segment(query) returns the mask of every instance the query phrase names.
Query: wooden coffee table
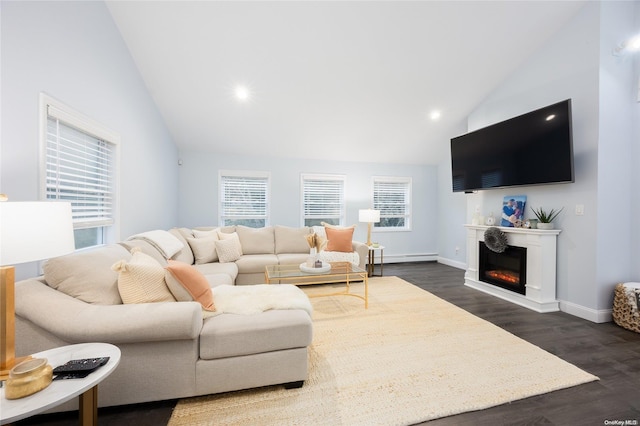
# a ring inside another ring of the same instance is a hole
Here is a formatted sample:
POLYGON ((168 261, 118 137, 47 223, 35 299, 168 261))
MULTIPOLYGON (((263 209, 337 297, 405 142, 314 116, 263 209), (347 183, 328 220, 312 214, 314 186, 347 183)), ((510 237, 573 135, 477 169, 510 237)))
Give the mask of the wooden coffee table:
POLYGON ((303 285, 345 283, 345 290, 338 292, 326 293, 315 295, 311 295, 308 297, 322 297, 338 295, 352 296, 364 300, 366 310, 368 307, 368 271, 358 267, 349 262, 331 262, 331 270, 327 272, 306 272, 301 270, 299 265, 271 265, 265 267, 265 282, 269 284, 279 284, 284 283, 288 284, 303 285), (354 281, 364 281, 364 295, 352 293, 350 284, 354 281))

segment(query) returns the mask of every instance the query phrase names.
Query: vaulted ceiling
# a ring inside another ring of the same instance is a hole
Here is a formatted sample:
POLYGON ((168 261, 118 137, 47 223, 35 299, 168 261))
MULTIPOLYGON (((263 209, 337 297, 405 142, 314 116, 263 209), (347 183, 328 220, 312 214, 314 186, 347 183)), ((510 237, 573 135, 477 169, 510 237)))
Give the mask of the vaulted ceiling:
POLYGON ((257 1, 107 1, 108 7, 171 134, 181 150, 202 150, 234 154, 416 164, 438 164, 447 153, 450 138, 466 131, 466 116, 490 93, 576 14, 585 1, 257 1), (237 99, 235 91, 239 85, 248 89, 248 100, 237 99), (429 118, 433 110, 442 113, 438 120, 429 118))

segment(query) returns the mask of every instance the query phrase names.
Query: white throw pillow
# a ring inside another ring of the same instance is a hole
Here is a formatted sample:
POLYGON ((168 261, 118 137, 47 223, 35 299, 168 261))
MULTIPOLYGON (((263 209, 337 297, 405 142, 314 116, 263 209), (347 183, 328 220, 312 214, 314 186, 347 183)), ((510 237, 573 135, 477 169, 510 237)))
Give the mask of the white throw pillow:
POLYGON ((222 263, 233 262, 239 259, 243 254, 241 245, 237 233, 231 234, 220 234, 220 236, 225 235, 229 235, 215 242, 216 248, 219 258, 219 262, 222 263))
POLYGON ((167 286, 165 282, 165 269, 154 259, 150 256, 135 248, 130 261, 120 261, 115 263, 112 267, 114 271, 119 272, 118 281, 118 287, 123 303, 127 304, 165 302, 175 301, 175 299, 167 286))
POLYGON ((218 239, 217 232, 216 234, 212 234, 206 237, 191 238, 187 238, 188 243, 193 252, 195 260, 195 264, 201 264, 214 262, 218 261, 218 255, 215 244, 218 239))

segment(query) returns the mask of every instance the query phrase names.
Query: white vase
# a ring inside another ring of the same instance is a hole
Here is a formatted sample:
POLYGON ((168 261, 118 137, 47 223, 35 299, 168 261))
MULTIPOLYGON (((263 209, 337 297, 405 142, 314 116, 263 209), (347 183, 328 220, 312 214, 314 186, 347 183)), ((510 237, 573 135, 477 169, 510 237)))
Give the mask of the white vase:
POLYGON ((546 230, 550 230, 554 229, 554 224, 553 222, 549 223, 545 223, 539 222, 537 224, 537 229, 546 230))
POLYGON ((317 257, 317 250, 314 246, 313 248, 310 248, 310 252, 309 256, 306 261, 306 266, 310 268, 314 267, 315 262, 317 257))

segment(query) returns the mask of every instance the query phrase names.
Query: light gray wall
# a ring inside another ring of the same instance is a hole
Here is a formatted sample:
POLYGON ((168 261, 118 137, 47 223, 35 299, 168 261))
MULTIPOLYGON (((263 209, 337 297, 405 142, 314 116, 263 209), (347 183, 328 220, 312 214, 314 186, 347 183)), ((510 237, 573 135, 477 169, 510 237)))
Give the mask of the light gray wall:
MULTIPOLYGON (((168 228, 177 224, 177 207, 175 201, 178 183, 177 149, 162 120, 104 3, 100 2, 1 2, 1 103, 0 192, 7 193, 12 201, 38 200, 39 194, 39 93, 44 92, 120 134, 121 138, 120 186, 120 232, 122 237, 154 228, 168 228)), ((18 269, 18 278, 33 275, 38 271, 32 265, 18 269)))
MULTIPOLYGON (((438 242, 439 262, 462 269, 466 269, 466 230, 463 225, 470 222, 467 219, 467 195, 459 192, 453 193, 452 188, 451 157, 449 148, 446 160, 438 166, 438 215, 439 219, 438 242)), ((467 123, 461 123, 457 132, 452 137, 458 136, 467 132, 467 123)))
MULTIPOLYGON (((634 123, 632 139, 635 141, 640 141, 640 53, 633 56, 634 67, 633 68, 632 83, 635 93, 632 100, 633 105, 632 108, 633 114, 632 119, 634 123)), ((631 254, 631 259, 640 259, 640 244, 636 243, 640 240, 640 221, 634 219, 631 223, 631 237, 634 242, 632 245, 631 254)), ((634 165, 640 164, 640 143, 632 143, 630 153, 630 157, 634 165)), ((640 29, 640 2, 636 1, 635 4, 634 19, 635 23, 634 27, 636 30, 640 29)), ((632 204, 632 210, 637 218, 640 211, 640 197, 636 196, 631 198, 632 204)), ((640 262, 634 261, 632 267, 632 272, 631 276, 636 280, 640 280, 640 262)), ((632 173, 630 176, 635 192, 640 186, 640 173, 632 173)))
MULTIPOLYGON (((533 217, 530 207, 565 208, 555 225, 562 230, 558 240, 557 296, 564 311, 595 321, 602 321, 610 313, 612 289, 616 282, 633 278, 629 261, 632 248, 629 230, 633 214, 631 199, 638 196, 631 188, 631 152, 637 151, 632 142, 634 133, 631 116, 633 110, 630 101, 632 61, 619 61, 611 57, 612 39, 622 39, 632 26, 635 2, 590 2, 550 42, 534 55, 469 115, 468 130, 474 130, 552 103, 571 98, 573 111, 573 132, 575 171, 575 183, 485 191, 466 195, 467 206, 465 222, 469 224, 474 207, 479 206, 485 215, 492 211, 497 215, 505 195, 527 195, 527 217, 533 217), (575 216, 575 207, 578 203, 585 206, 585 216, 575 216), (626 210, 618 216, 619 209, 626 210)), ((454 244, 466 244, 459 235, 454 244)))
POLYGON ((372 176, 399 176, 412 178, 413 206, 413 230, 406 232, 372 232, 372 239, 385 246, 385 261, 402 260, 409 256, 437 255, 437 233, 438 223, 437 200, 437 168, 430 166, 380 164, 334 161, 293 160, 274 157, 268 158, 248 155, 240 156, 206 152, 188 151, 180 153, 182 164, 180 168, 179 223, 188 227, 218 225, 218 175, 220 170, 269 171, 271 178, 271 225, 300 226, 301 192, 300 185, 301 173, 315 173, 342 174, 346 176, 347 225, 358 224, 354 238, 360 241, 366 241, 366 225, 358 222, 358 210, 371 207, 372 176))
POLYGON ((630 177, 636 164, 630 154, 639 141, 633 137, 639 124, 634 120, 635 104, 638 89, 632 54, 621 56, 614 56, 611 51, 620 43, 638 32, 639 28, 635 24, 635 7, 639 6, 640 2, 602 2, 600 9, 600 87, 599 96, 600 110, 598 154, 598 184, 597 195, 598 205, 596 258, 597 262, 597 273, 594 281, 598 289, 597 298, 597 308, 601 310, 612 307, 614 285, 618 282, 640 278, 632 273, 632 249, 635 244, 630 231, 634 228, 638 210, 633 210, 632 199, 640 196, 630 177))

